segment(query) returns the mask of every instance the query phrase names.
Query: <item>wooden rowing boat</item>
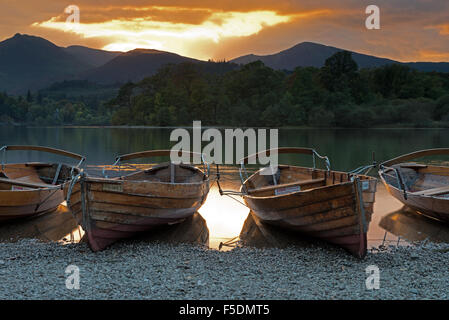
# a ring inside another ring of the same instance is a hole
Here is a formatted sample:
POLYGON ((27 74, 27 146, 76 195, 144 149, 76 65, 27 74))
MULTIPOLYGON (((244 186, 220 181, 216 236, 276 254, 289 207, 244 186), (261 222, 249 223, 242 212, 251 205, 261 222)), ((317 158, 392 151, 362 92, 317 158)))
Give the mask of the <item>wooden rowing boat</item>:
POLYGON ((32 162, 8 164, 2 163, 0 169, 0 222, 37 215, 54 210, 64 201, 65 197, 63 189, 71 182, 72 174, 79 174, 80 170, 79 167, 85 159, 83 156, 62 150, 38 146, 5 146, 0 149, 3 153, 3 159, 5 159, 7 151, 21 150, 22 151, 35 151, 51 153, 73 158, 80 161, 77 166, 71 166, 60 163, 50 163, 32 162))
POLYGON ((426 216, 443 221, 449 222, 449 167, 436 165, 417 163, 411 163, 406 161, 414 160, 426 156, 449 155, 449 148, 442 148, 440 149, 431 149, 418 151, 397 157, 382 163, 379 170, 379 175, 390 194, 407 206, 420 213, 426 216))
MULTIPOLYGON (((203 171, 193 165, 168 163, 158 164, 150 169, 113 178, 97 178, 82 174, 70 187, 68 191, 69 195, 67 200, 69 207, 77 220, 84 230, 91 248, 94 252, 101 250, 120 239, 130 237, 138 233, 147 231, 157 226, 178 223, 193 215, 205 201, 209 190, 209 169, 203 171)), ((118 157, 116 163, 141 158, 170 156, 171 150, 154 150, 125 155, 118 157)))
POLYGON ((274 173, 269 175, 264 174, 266 168, 259 170, 242 182, 241 193, 246 204, 261 222, 279 226, 297 231, 309 237, 319 238, 342 247, 358 257, 364 257, 367 249, 367 239, 366 235, 373 210, 377 179, 367 176, 335 171, 330 170, 330 164, 327 157, 321 157, 314 149, 300 148, 280 148, 268 150, 245 158, 241 162, 242 168, 251 160, 262 154, 267 156, 275 151, 279 154, 290 153, 312 155, 315 165, 315 157, 323 158, 326 162, 327 170, 297 166, 279 165, 274 173))

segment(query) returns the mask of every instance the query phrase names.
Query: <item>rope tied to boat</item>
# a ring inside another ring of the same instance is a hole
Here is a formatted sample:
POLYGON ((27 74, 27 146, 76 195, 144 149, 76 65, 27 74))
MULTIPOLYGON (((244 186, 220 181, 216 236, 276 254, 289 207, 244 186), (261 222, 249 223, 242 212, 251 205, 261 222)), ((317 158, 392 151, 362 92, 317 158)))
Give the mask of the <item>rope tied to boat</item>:
POLYGON ((81 179, 81 178, 84 174, 84 172, 82 170, 80 173, 73 177, 69 185, 67 195, 67 205, 70 206, 70 201, 73 190, 73 188, 77 181, 81 179))
POLYGON ((375 152, 372 152, 372 163, 368 165, 361 166, 351 171, 349 171, 350 174, 361 175, 366 175, 370 172, 372 168, 376 168, 378 165, 377 161, 375 159, 375 152))
POLYGON ((222 189, 219 181, 221 177, 218 164, 216 164, 216 177, 214 183, 216 182, 218 187, 220 196, 227 196, 247 208, 249 208, 245 203, 233 197, 233 195, 240 196, 244 196, 246 193, 234 191, 225 191, 222 189))
POLYGON ((34 212, 35 212, 46 202, 58 191, 63 189, 62 184, 61 186, 55 187, 49 187, 48 189, 52 191, 47 197, 36 205, 34 212))
POLYGON ((88 214, 86 205, 85 194, 83 194, 85 191, 84 187, 85 189, 84 179, 86 175, 87 174, 83 171, 82 171, 74 177, 72 179, 68 188, 67 197, 67 204, 69 207, 71 213, 75 220, 78 221, 78 220, 71 207, 71 202, 70 202, 73 191, 74 186, 79 180, 80 184, 81 202, 81 207, 83 218, 81 219, 81 223, 80 223, 83 230, 88 231, 90 230, 90 221, 87 216, 88 214))
POLYGON ((233 238, 223 242, 220 242, 219 247, 218 249, 220 250, 224 247, 222 246, 229 247, 236 247, 240 244, 240 240, 239 236, 237 236, 233 238))
POLYGON ((406 185, 404 182, 404 180, 400 171, 399 168, 395 168, 387 166, 381 164, 380 166, 381 174, 385 176, 388 176, 392 178, 396 178, 396 181, 398 190, 403 192, 403 196, 406 201, 408 198, 407 190, 406 185), (387 173, 389 171, 393 171, 395 174, 395 176, 391 175, 387 173))

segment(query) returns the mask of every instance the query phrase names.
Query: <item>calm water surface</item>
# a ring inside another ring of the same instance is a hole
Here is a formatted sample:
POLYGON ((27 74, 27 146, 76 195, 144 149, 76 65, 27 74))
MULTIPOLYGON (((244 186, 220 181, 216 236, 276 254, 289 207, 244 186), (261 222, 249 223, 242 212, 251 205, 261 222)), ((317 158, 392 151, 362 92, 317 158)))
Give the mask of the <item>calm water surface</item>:
MULTIPOLYGON (((370 163, 372 158, 372 152, 375 152, 377 160, 386 160, 398 155, 421 149, 449 146, 449 129, 280 129, 279 134, 279 146, 314 147, 320 154, 330 156, 333 168, 339 170, 350 170, 362 164, 370 163)), ((42 128, 0 127, 0 145, 11 144, 28 144, 43 145, 70 150, 87 156, 89 164, 113 164, 116 155, 145 150, 170 148, 176 142, 170 142, 170 134, 173 129, 155 128, 42 128)), ((296 156, 281 155, 280 160, 294 164, 299 164, 302 159, 304 164, 310 164, 310 158, 301 159, 296 156)), ((11 152, 11 160, 19 158, 23 155, 14 156, 11 152)))
MULTIPOLYGON (((279 134, 279 146, 311 147, 316 149, 320 154, 329 156, 333 169, 344 171, 351 170, 359 166, 371 163, 373 151, 377 161, 387 160, 399 155, 421 149, 449 147, 449 129, 280 129, 279 134)), ((88 169, 107 164, 112 164, 117 155, 152 149, 169 149, 177 142, 170 142, 170 134, 173 129, 165 128, 83 128, 35 127, 31 128, 17 127, 0 127, 0 145, 22 144, 41 145, 64 149, 87 156, 88 169)), ((437 240, 445 239, 449 228, 401 211, 402 205, 388 194, 383 186, 379 183, 373 218, 368 235, 370 246, 377 246, 385 240, 387 245, 401 243, 403 239, 412 240, 433 239, 434 234, 441 235, 437 240)), ((220 242, 226 242, 239 235, 249 210, 234 199, 220 196, 215 184, 211 189, 206 202, 199 211, 206 221, 210 232, 210 247, 217 248, 220 242)), ((8 152, 6 161, 11 162, 57 160, 58 156, 28 152, 8 152)), ((311 165, 310 157, 293 155, 281 155, 278 162, 300 165, 311 165)), ((239 189, 238 170, 228 170, 223 179, 228 181, 228 188, 239 189)))

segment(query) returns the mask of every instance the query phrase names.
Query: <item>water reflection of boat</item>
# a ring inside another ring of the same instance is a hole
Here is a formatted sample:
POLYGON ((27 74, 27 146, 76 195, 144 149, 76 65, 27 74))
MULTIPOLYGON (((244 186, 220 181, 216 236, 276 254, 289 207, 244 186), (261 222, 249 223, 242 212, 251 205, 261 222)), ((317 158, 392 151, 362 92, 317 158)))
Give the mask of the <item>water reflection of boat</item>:
POLYGON ((54 210, 64 201, 64 187, 70 183, 73 173, 77 174, 80 172, 78 167, 83 163, 84 157, 70 152, 46 147, 34 146, 5 146, 0 149, 3 153, 3 160, 5 159, 7 151, 19 150, 24 151, 35 151, 51 153, 77 159, 80 163, 75 167, 60 163, 49 163, 35 162, 6 164, 2 162, 0 169, 0 221, 5 221, 19 218, 23 218, 37 215, 54 210))
POLYGON ((387 215, 382 218, 379 224, 380 227, 395 235, 411 241, 421 241, 427 239, 436 242, 449 242, 449 226, 443 224, 433 219, 421 215, 412 209, 405 206, 403 208, 387 215))
POLYGON ((271 225, 262 223, 253 212, 250 212, 244 223, 243 227, 239 236, 239 245, 261 248, 269 247, 284 248, 291 245, 296 245, 300 246, 307 245, 308 240, 296 232, 288 230, 271 225))
POLYGON ((404 162, 426 156, 443 155, 449 155, 449 149, 430 149, 428 150, 423 150, 404 155, 385 162, 380 165, 379 175, 390 194, 407 206, 425 215, 442 221, 449 222, 449 167, 415 163, 406 163, 404 162))
POLYGON ((0 241, 15 241, 26 238, 29 239, 37 239, 45 241, 57 241, 62 240, 65 236, 70 234, 77 229, 78 224, 66 206, 60 205, 56 210, 33 217, 11 221, 0 225, 0 241))
POLYGON ((148 233, 143 233, 138 236, 138 240, 149 241, 158 241, 170 243, 185 243, 200 244, 208 247, 209 243, 209 230, 205 219, 197 212, 187 218, 182 222, 172 225, 162 225, 153 229, 148 233))
MULTIPOLYGON (((74 215, 86 233, 89 244, 93 251, 101 250, 121 238, 127 238, 162 225, 179 223, 190 217, 199 209, 206 199, 209 189, 209 173, 190 165, 169 163, 158 164, 147 170, 141 170, 112 178, 97 178, 82 174, 79 179, 74 181, 69 191, 67 202, 74 215)), ((171 150, 156 150, 134 153, 118 157, 116 163, 120 167, 121 161, 152 157, 171 156, 171 150)))
MULTIPOLYGON (((358 257, 362 257, 366 254, 367 246, 367 238, 366 234, 373 210, 376 188, 376 179, 365 175, 358 175, 330 170, 330 164, 327 157, 321 157, 314 149, 298 148, 278 148, 277 153, 291 153, 312 155, 314 162, 313 168, 279 165, 276 172, 267 173, 267 168, 259 170, 244 181, 241 188, 241 193, 246 204, 262 222, 279 226, 299 232, 310 237, 322 239, 342 247, 358 257), (319 157, 326 162, 327 170, 317 169, 315 165, 315 157, 319 157)), ((244 173, 244 165, 261 155, 267 155, 274 150, 268 150, 242 159, 242 168, 244 173)))

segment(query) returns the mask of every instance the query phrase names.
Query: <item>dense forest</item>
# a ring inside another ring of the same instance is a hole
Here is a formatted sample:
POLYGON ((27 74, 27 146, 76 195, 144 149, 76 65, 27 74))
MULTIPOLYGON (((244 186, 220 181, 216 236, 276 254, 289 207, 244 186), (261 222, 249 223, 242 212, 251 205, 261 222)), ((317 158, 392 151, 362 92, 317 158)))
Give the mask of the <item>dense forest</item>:
POLYGON ((215 67, 223 72, 210 72, 202 65, 187 63, 165 66, 156 74, 137 83, 128 83, 118 88, 103 87, 84 81, 77 82, 75 87, 80 90, 73 90, 73 81, 56 84, 47 90, 16 97, 0 93, 0 123, 39 125, 136 125, 159 126, 191 126, 193 120, 202 120, 203 125, 251 127, 260 126, 278 127, 284 126, 339 127, 449 127, 449 73, 420 72, 398 63, 377 68, 359 69, 350 52, 341 51, 328 58, 322 68, 306 67, 297 69, 292 72, 276 71, 257 61, 237 68, 215 67))

